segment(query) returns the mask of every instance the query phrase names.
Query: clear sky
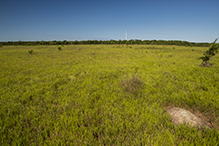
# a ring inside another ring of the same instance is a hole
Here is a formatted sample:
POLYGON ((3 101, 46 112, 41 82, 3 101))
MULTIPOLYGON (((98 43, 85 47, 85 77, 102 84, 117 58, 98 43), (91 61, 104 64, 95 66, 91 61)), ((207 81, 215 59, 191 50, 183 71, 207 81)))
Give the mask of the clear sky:
POLYGON ((128 39, 155 40, 181 40, 193 42, 212 42, 215 38, 219 37, 219 0, 76 0, 0 0, 0 41, 34 41, 73 40, 109 40, 107 39, 121 40, 125 39, 125 29, 128 33, 128 39))

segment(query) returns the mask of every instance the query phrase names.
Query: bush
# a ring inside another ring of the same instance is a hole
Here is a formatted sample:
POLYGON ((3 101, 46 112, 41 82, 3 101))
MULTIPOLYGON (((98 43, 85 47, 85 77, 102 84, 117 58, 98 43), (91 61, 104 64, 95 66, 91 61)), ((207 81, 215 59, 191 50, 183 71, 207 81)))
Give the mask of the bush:
POLYGON ((60 47, 58 47, 58 50, 61 51, 63 49, 60 47))
POLYGON ((209 66, 210 65, 208 61, 210 60, 210 58, 214 56, 218 51, 219 45, 217 44, 215 44, 217 40, 216 38, 215 40, 211 45, 209 49, 204 52, 204 56, 200 57, 200 60, 201 58, 203 62, 202 63, 203 66, 209 66))
POLYGON ((3 44, 0 44, 0 47, 3 47, 3 44))
POLYGON ((33 50, 27 51, 29 52, 29 54, 33 54, 33 50))

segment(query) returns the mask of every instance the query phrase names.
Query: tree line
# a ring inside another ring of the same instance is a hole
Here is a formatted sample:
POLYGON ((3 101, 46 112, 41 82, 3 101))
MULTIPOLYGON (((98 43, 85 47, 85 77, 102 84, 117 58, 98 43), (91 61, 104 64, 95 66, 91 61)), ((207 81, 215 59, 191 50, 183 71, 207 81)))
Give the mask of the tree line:
POLYGON ((68 40, 60 41, 55 41, 57 40, 51 41, 16 41, 0 42, 0 46, 15 45, 22 45, 26 46, 39 45, 78 45, 95 44, 123 44, 127 45, 132 44, 151 45, 169 45, 186 46, 192 46, 209 47, 210 45, 210 43, 198 43, 185 41, 173 40, 142 40, 134 39, 136 40, 131 39, 129 40, 87 40, 77 41, 79 40, 71 41, 66 41, 68 40))

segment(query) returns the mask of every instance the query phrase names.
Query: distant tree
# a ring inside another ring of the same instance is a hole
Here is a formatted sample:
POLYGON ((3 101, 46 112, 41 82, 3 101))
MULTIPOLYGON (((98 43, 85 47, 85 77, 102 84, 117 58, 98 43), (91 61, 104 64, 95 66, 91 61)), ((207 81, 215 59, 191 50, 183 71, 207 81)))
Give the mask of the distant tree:
POLYGON ((79 44, 78 40, 76 40, 75 43, 76 45, 79 44))
POLYGON ((64 40, 62 43, 62 45, 66 45, 67 44, 67 40, 64 40))
POLYGON ((10 45, 23 45, 27 46, 34 45, 66 45, 73 44, 77 45, 90 44, 136 44, 159 45, 170 45, 187 46, 198 46, 209 47, 209 43, 198 43, 182 41, 174 40, 164 41, 166 40, 142 40, 134 39, 136 40, 130 39, 132 40, 98 40, 93 40, 71 41, 63 40, 65 41, 55 41, 57 40, 51 41, 38 41, 34 42, 26 41, 28 42, 22 41, 13 42, 11 41, 5 42, 1 42, 1 44, 5 46, 10 45))

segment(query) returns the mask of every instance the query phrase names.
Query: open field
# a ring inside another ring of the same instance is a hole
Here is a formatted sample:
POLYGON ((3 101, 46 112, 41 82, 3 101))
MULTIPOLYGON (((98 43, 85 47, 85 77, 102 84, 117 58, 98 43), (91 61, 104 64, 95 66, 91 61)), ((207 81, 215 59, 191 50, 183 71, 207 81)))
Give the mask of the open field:
POLYGON ((193 145, 219 145, 219 55, 214 56, 211 61, 213 65, 209 67, 200 67, 201 60, 198 60, 208 48, 198 47, 158 46, 135 45, 71 45, 62 47, 61 51, 58 50, 58 46, 8 46, 0 47, 0 145, 94 145, 193 145), (180 107, 189 110, 202 118, 211 128, 210 130, 187 127, 183 125, 178 127, 172 124, 170 117, 165 111, 172 107, 180 107), (28 53, 29 50, 33 50, 33 54, 28 53))

